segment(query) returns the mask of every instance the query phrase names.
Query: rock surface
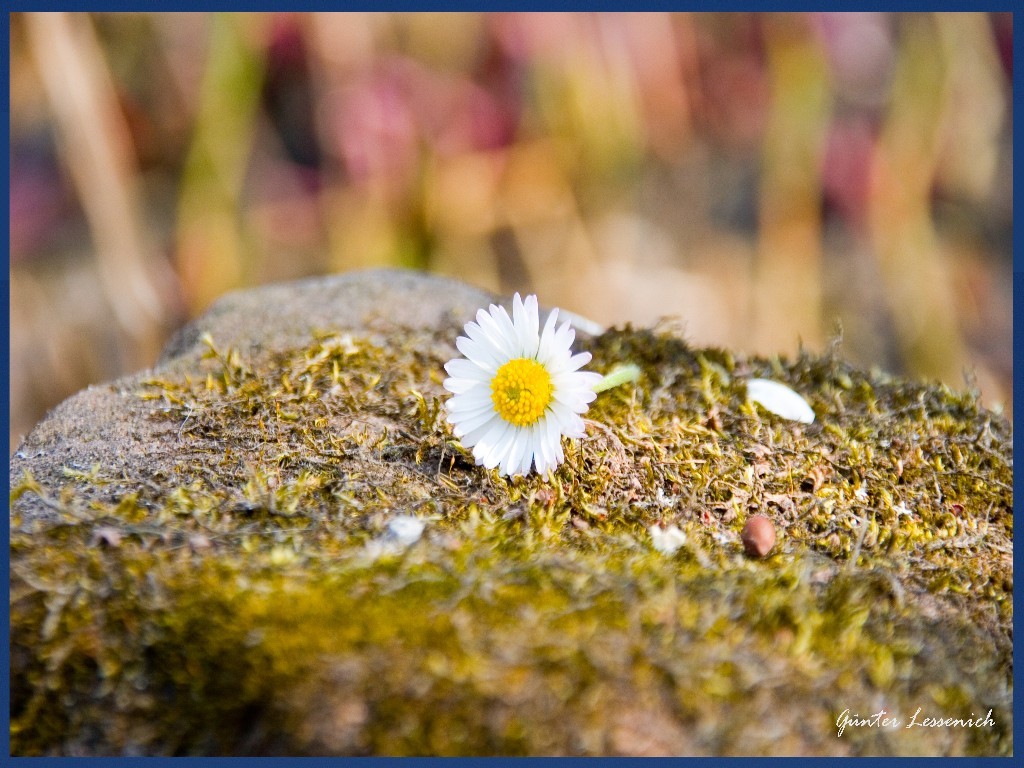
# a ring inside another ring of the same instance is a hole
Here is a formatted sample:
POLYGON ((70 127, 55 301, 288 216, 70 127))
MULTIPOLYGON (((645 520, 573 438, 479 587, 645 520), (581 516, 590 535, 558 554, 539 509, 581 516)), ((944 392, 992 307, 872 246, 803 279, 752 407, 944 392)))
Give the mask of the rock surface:
POLYGON ((639 382, 601 394, 588 414, 588 437, 569 444, 553 483, 536 477, 506 480, 475 465, 443 421, 443 367, 465 322, 492 298, 459 282, 410 273, 374 271, 263 288, 228 296, 174 339, 155 369, 83 391, 56 408, 26 439, 11 460, 11 741, 13 754, 91 755, 434 754, 1012 754, 1012 440, 1007 421, 980 408, 973 396, 854 370, 833 356, 764 360, 690 347, 676 335, 626 328, 576 342, 594 353, 595 371, 634 361, 644 372, 639 382), (743 381, 755 376, 782 380, 805 396, 817 412, 815 425, 787 422, 745 401, 743 381), (779 541, 763 561, 744 557, 740 531, 755 513, 773 521, 779 541), (993 725, 905 728, 918 707, 922 717, 991 717, 993 725), (652 547, 649 527, 678 525, 686 542, 670 555, 652 547), (881 709, 902 720, 901 728, 835 725, 843 712, 868 719, 881 709), (396 537, 390 523, 411 515, 425 523, 421 537, 396 537))
MULTIPOLYGON (((106 476, 149 477, 174 470, 190 445, 153 416, 162 406, 142 401, 136 396, 143 383, 158 377, 196 376, 211 351, 203 336, 210 338, 220 350, 231 350, 241 359, 255 363, 286 351, 306 347, 317 335, 353 333, 379 344, 396 335, 417 331, 446 330, 452 338, 451 355, 457 354, 454 344, 455 331, 496 298, 462 283, 411 272, 381 270, 358 273, 348 277, 309 279, 228 294, 215 303, 206 314, 184 327, 170 341, 154 369, 126 377, 110 384, 91 386, 59 405, 28 435, 11 460, 11 478, 19 478, 26 469, 49 487, 67 482, 67 470, 86 472, 99 462, 106 476)), ((19 510, 27 517, 55 517, 52 508, 31 497, 20 503, 19 510)), ((130 484, 116 483, 110 488, 85 487, 86 493, 114 499, 130 488, 130 484)))

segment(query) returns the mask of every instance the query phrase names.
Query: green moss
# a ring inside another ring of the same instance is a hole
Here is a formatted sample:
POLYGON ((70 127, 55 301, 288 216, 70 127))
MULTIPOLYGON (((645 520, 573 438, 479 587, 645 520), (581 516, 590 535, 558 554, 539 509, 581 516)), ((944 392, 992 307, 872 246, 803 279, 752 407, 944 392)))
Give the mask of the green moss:
POLYGON ((979 407, 976 396, 858 371, 831 355, 767 360, 690 347, 671 335, 626 328, 589 342, 599 372, 631 360, 643 370, 639 382, 601 393, 588 414, 587 438, 570 444, 554 479, 502 478, 475 465, 444 423, 441 383, 451 339, 411 330, 383 345, 326 332, 289 353, 248 359, 209 340, 201 376, 152 379, 138 392, 176 450, 174 471, 149 477, 108 477, 103 465, 67 472, 62 487, 45 488, 28 475, 11 497, 40 499, 56 517, 24 524, 14 511, 11 546, 12 742, 13 753, 310 754, 562 754, 642 751, 641 740, 660 737, 670 750, 701 753, 1011 753, 1012 467, 1009 424, 979 407), (890 710, 911 714, 919 706, 950 717, 994 708, 995 728, 937 734, 910 732, 893 741, 865 728, 836 739, 834 719, 844 708, 875 712, 881 694, 890 710), (786 380, 809 400, 819 419, 811 426, 781 420, 745 402, 743 380, 754 375, 786 380), (763 562, 744 558, 738 532, 754 511, 773 519, 780 541, 763 562), (407 549, 377 546, 396 514, 415 514, 429 521, 423 539, 407 549), (647 527, 674 522, 687 533, 687 544, 671 558, 652 549, 647 527), (105 502, 91 490, 120 484, 132 491, 105 502), (775 719, 785 738, 753 725, 775 719), (637 722, 658 724, 655 736, 637 734, 637 722))

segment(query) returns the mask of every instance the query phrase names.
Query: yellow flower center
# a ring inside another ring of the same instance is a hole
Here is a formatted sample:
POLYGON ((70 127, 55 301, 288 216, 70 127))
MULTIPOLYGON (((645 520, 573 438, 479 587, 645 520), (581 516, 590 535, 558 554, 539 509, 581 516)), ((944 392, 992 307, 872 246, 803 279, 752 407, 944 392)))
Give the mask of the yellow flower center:
POLYGON ((510 360, 499 368, 491 383, 492 399, 497 412, 505 421, 517 426, 528 426, 537 422, 543 415, 547 407, 552 402, 553 386, 550 375, 542 365, 532 359, 519 358, 510 360))

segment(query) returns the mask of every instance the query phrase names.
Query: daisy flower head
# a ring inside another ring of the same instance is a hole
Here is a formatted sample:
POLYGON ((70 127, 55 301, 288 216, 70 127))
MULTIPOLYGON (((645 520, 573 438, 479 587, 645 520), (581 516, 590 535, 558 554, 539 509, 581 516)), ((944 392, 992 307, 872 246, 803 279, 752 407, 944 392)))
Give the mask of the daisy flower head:
POLYGON ((582 415, 596 396, 595 387, 603 380, 600 374, 579 370, 592 359, 590 352, 572 353, 571 346, 576 334, 567 320, 556 328, 558 309, 553 309, 540 330, 538 303, 534 294, 523 299, 515 293, 511 317, 504 307, 493 305, 486 311, 481 308, 455 344, 464 357, 449 361, 444 367, 449 375, 443 386, 454 395, 446 402, 447 418, 464 447, 472 449, 477 463, 491 469, 497 467, 502 475, 528 474, 532 465, 538 474, 548 474, 564 460, 561 437, 579 438, 585 433, 582 415))

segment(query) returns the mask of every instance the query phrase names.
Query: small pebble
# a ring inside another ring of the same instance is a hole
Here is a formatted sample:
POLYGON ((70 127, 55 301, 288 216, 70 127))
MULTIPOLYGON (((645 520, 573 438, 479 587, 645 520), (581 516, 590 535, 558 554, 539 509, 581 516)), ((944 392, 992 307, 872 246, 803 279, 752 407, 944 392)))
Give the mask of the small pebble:
POLYGON ((766 556, 775 544, 776 536, 773 524, 765 515, 754 515, 748 519, 742 531, 741 536, 745 551, 749 556, 762 558, 766 556))

